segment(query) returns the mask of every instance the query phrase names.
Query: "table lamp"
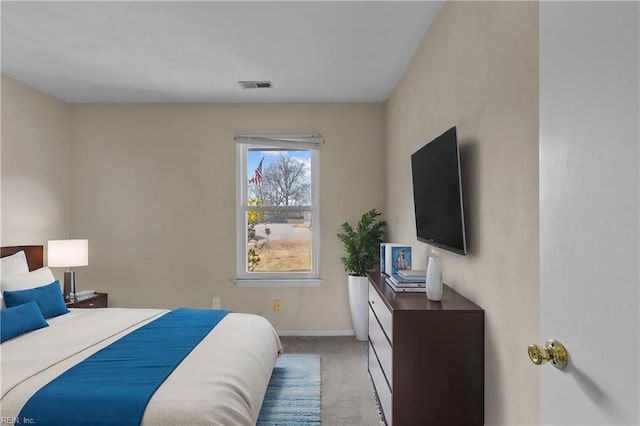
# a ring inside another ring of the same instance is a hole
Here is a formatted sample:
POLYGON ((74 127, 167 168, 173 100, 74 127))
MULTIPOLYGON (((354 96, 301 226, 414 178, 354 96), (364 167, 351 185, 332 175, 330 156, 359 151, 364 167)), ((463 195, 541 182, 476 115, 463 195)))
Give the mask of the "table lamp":
POLYGON ((64 273, 64 282, 63 293, 66 301, 75 298, 76 289, 75 288, 75 271, 71 271, 70 267, 84 266, 88 265, 88 239, 71 239, 67 240, 52 240, 48 241, 48 267, 64 267, 69 268, 64 273))

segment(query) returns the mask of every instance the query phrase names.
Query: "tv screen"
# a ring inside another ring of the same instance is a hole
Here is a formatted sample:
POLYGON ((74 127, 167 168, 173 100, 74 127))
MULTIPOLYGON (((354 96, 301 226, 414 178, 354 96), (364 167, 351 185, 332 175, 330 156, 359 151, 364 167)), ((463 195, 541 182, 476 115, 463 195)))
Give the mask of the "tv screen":
POLYGON ((417 239, 430 245, 460 254, 467 255, 464 220, 462 191, 460 175, 460 167, 456 128, 454 126, 412 154, 411 158, 415 214, 417 239))

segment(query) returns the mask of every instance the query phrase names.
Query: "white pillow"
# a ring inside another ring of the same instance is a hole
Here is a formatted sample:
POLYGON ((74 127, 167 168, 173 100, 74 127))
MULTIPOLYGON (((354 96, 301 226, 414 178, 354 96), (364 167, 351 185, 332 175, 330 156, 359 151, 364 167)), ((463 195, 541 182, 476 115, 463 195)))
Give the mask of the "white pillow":
POLYGON ((55 281, 55 278, 48 267, 44 267, 27 273, 3 278, 2 283, 2 291, 14 291, 30 289, 39 287, 50 284, 55 281))
POLYGON ((0 259, 0 274, 3 278, 16 275, 25 274, 29 272, 26 256, 24 251, 20 251, 12 255, 0 259))
POLYGON ((0 307, 5 309, 5 305, 2 294, 4 277, 8 277, 28 273, 29 271, 25 251, 20 251, 12 255, 0 259, 0 307))

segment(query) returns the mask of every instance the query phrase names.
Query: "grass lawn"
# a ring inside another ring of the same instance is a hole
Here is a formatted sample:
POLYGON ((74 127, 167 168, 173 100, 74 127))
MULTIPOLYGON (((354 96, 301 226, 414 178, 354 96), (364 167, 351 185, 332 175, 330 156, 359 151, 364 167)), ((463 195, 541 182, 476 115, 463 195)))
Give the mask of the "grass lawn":
POLYGON ((261 259, 254 272, 302 271, 309 271, 311 268, 311 244, 309 240, 293 239, 278 239, 276 240, 264 241, 262 247, 257 251, 261 259))

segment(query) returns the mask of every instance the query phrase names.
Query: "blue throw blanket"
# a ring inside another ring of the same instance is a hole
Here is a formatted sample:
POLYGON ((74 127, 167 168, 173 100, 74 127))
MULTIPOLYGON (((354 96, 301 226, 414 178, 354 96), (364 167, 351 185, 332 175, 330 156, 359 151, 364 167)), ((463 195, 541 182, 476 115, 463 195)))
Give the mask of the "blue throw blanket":
POLYGON ((225 310, 202 310, 181 308, 168 313, 121 338, 65 372, 42 388, 31 397, 20 412, 19 418, 36 425, 139 425, 148 402, 156 390, 180 363, 229 311, 225 310))

